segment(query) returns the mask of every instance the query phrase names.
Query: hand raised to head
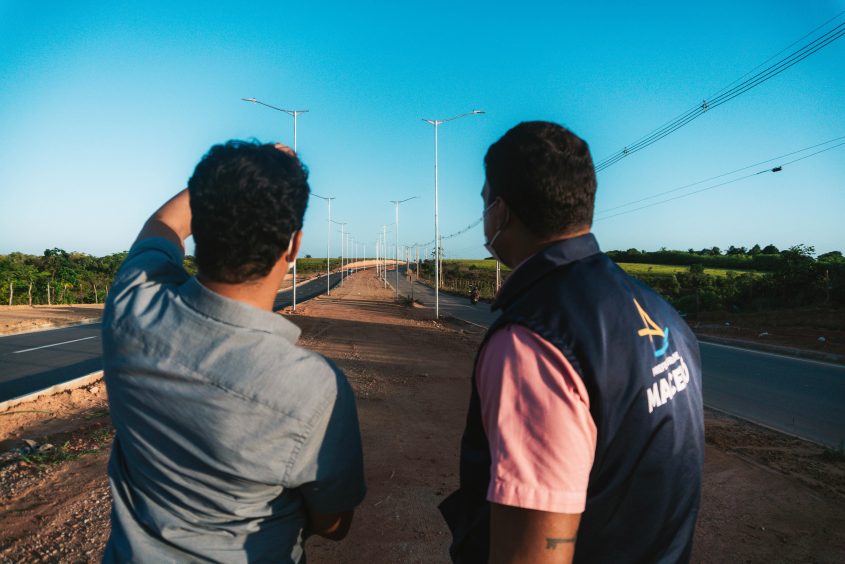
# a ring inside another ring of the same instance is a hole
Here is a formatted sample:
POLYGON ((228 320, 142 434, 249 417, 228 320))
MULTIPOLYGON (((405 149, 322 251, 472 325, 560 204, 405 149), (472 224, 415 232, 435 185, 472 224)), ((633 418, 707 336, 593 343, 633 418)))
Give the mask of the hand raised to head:
POLYGON ((286 145, 281 143, 277 143, 274 145, 276 149, 286 153, 295 158, 297 158, 297 156, 293 149, 286 145))

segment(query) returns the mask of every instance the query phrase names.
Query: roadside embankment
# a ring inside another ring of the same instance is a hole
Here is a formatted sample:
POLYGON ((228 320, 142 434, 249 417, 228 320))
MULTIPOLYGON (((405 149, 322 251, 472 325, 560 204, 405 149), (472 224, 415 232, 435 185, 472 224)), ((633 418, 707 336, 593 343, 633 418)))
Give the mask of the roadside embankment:
POLYGON ((38 305, 30 306, 26 305, 0 306, 0 335, 6 335, 99 321, 102 316, 103 304, 80 304, 76 305, 56 305, 52 306, 38 305))

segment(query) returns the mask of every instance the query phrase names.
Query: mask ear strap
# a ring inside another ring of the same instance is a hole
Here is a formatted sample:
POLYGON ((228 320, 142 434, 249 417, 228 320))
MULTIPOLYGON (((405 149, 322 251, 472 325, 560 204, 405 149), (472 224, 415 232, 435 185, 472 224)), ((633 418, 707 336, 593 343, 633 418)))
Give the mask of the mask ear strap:
POLYGON ((292 233, 289 239, 289 245, 287 249, 285 254, 286 254, 288 259, 287 262, 292 262, 290 259, 291 251, 292 253, 293 244, 295 237, 298 232, 298 230, 293 232, 292 233))

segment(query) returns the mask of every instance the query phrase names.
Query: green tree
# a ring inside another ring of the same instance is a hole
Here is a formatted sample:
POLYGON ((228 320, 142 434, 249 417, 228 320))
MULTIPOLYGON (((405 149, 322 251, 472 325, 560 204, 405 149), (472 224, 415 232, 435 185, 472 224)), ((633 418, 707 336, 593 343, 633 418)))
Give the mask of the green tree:
POLYGON ((817 303, 824 294, 823 272, 818 267, 813 256, 815 247, 799 244, 780 252, 781 260, 778 269, 772 274, 778 288, 782 305, 806 305, 817 303))
POLYGON ((845 263, 845 259, 841 251, 833 251, 826 253, 822 254, 817 257, 818 262, 823 263, 845 263))

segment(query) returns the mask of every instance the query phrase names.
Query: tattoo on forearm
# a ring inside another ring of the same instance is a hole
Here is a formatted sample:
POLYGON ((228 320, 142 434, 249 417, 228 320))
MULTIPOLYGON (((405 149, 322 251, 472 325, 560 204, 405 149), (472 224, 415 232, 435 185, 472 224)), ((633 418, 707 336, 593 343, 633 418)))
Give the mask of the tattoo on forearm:
POLYGON ((569 538, 550 538, 546 538, 547 543, 546 545, 546 549, 551 550, 555 550, 559 544, 564 544, 573 543, 577 540, 575 537, 569 538))

